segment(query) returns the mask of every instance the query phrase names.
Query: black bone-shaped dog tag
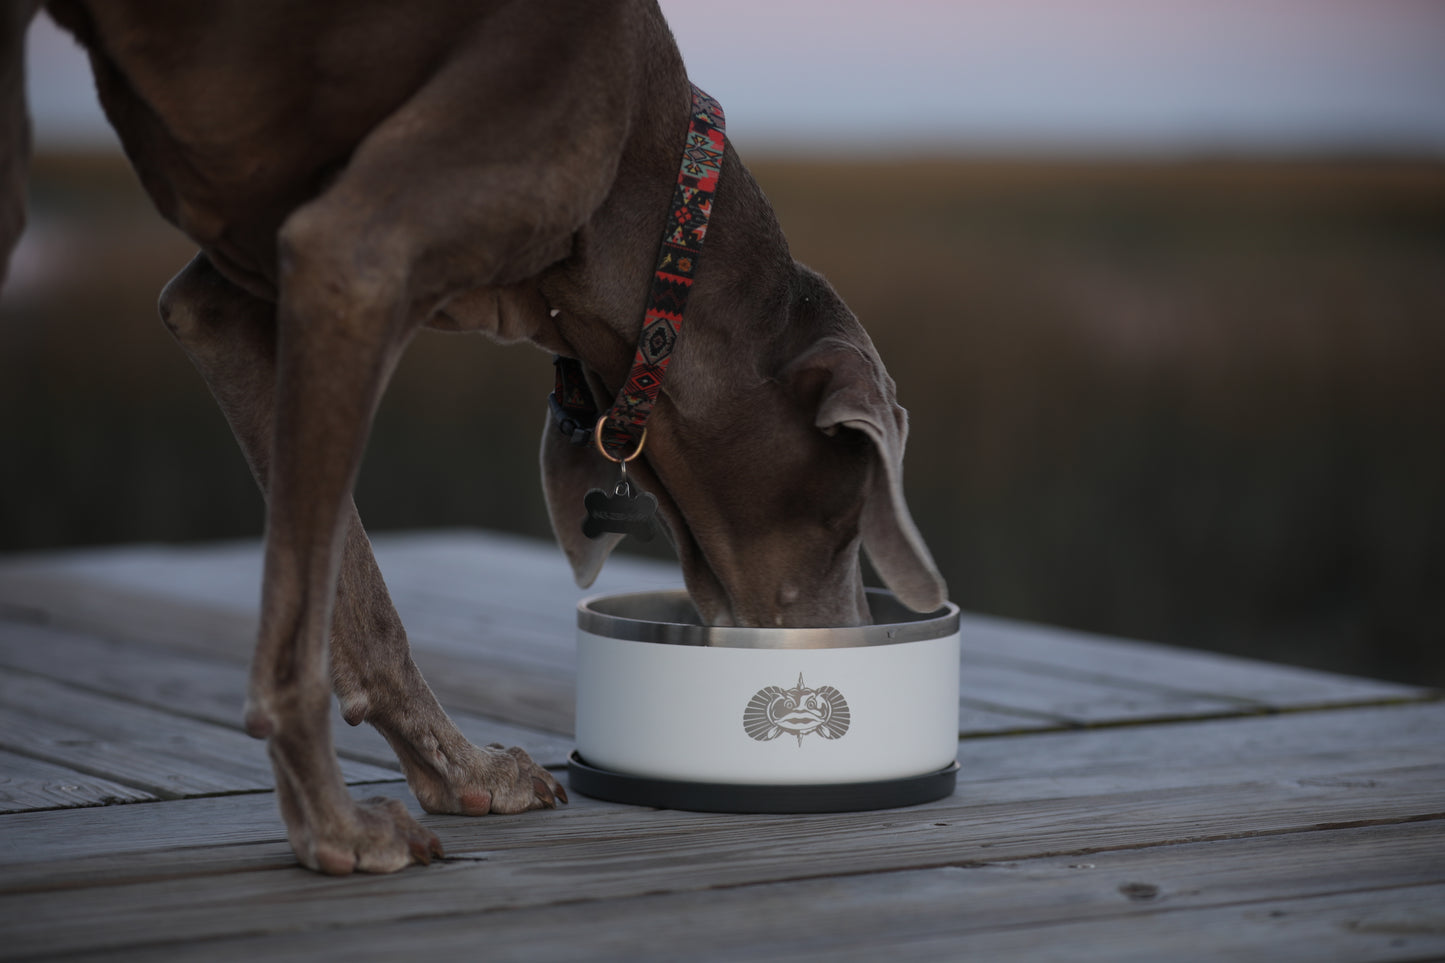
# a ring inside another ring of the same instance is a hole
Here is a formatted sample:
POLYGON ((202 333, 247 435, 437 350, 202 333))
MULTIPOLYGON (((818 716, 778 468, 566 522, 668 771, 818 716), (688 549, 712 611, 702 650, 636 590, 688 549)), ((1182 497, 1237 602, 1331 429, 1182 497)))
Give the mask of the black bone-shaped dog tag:
POLYGON ((596 538, 606 532, 629 534, 644 542, 650 541, 653 536, 652 520, 657 510, 657 500, 651 493, 644 491, 633 493, 630 483, 624 480, 619 483, 611 494, 601 489, 591 489, 583 499, 588 515, 581 528, 587 538, 596 538))

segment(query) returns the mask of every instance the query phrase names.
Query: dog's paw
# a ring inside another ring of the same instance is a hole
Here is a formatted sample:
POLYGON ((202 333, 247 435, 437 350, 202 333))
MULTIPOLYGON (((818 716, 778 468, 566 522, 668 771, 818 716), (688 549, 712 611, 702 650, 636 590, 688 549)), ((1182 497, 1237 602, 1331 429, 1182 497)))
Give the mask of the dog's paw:
POLYGON ((428 766, 424 772, 408 771, 408 779, 422 807, 429 812, 474 815, 493 813, 515 813, 544 808, 553 808, 568 801, 565 789, 547 770, 539 765, 522 749, 494 743, 480 748, 470 745, 450 751, 441 765, 428 766))
POLYGON ((432 858, 445 855, 438 837, 415 820, 399 800, 378 797, 353 804, 353 808, 322 824, 300 827, 291 833, 292 846, 302 864, 313 870, 330 875, 345 875, 353 872, 386 873, 398 871, 413 863, 428 864, 432 858))

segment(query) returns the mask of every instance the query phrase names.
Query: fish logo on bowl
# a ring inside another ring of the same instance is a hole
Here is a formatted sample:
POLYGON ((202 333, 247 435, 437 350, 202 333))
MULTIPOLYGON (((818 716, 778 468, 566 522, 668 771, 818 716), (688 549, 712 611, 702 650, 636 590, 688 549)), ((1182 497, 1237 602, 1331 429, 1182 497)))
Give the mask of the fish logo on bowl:
POLYGON ((791 688, 768 685, 753 695, 743 712, 743 727, 748 736, 757 741, 770 741, 786 733, 796 737, 801 748, 804 737, 815 733, 825 740, 841 739, 849 729, 851 717, 847 701, 839 690, 831 686, 807 687, 800 673, 797 685, 791 688))

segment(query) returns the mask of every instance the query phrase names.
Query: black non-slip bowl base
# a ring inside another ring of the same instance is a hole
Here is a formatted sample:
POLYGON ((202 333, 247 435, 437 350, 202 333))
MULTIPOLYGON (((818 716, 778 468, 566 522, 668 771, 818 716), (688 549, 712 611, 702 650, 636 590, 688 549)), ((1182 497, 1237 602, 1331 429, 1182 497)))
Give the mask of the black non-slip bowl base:
POLYGON ((859 811, 905 807, 939 799, 954 793, 959 766, 956 762, 941 770, 921 775, 881 781, 828 784, 780 785, 715 783, 669 780, 627 775, 590 766, 573 750, 568 759, 569 786, 589 797, 615 802, 666 809, 727 813, 818 813, 859 811))

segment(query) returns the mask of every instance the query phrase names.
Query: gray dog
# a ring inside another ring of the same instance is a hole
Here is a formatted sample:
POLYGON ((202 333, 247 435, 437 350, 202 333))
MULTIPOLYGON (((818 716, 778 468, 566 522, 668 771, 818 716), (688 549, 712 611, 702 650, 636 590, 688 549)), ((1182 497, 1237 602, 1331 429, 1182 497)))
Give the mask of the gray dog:
MULTIPOLYGON (((411 789, 427 812, 478 814, 555 806, 564 789, 519 749, 471 746, 448 718, 417 670, 350 495, 373 415, 397 359, 420 327, 484 332, 500 342, 526 341, 576 361, 595 398, 613 398, 629 372, 691 113, 688 76, 654 0, 317 0, 301 4, 279 0, 52 0, 47 10, 89 50, 101 102, 154 205, 201 248, 160 297, 161 318, 208 383, 267 498, 263 596, 244 727, 267 741, 290 843, 304 865, 328 873, 393 871, 441 852, 439 841, 394 801, 353 801, 335 762, 328 722, 333 689, 348 723, 371 722, 397 751, 411 789)), ((823 279, 794 261, 767 200, 729 145, 711 206, 706 256, 691 289, 686 325, 630 479, 654 496, 696 606, 708 622, 749 626, 845 625, 867 620, 858 553, 860 541, 883 579, 908 605, 923 612, 942 605, 946 590, 903 502, 901 468, 907 420, 870 338, 823 279)), ((581 585, 590 584, 620 535, 582 536, 585 494, 615 481, 617 466, 549 427, 541 449, 545 493, 557 535, 581 585)), ((39 0, 10 0, 0 12, 0 254, 6 258, 21 230, 29 132, 22 73, 24 33, 39 0)))

